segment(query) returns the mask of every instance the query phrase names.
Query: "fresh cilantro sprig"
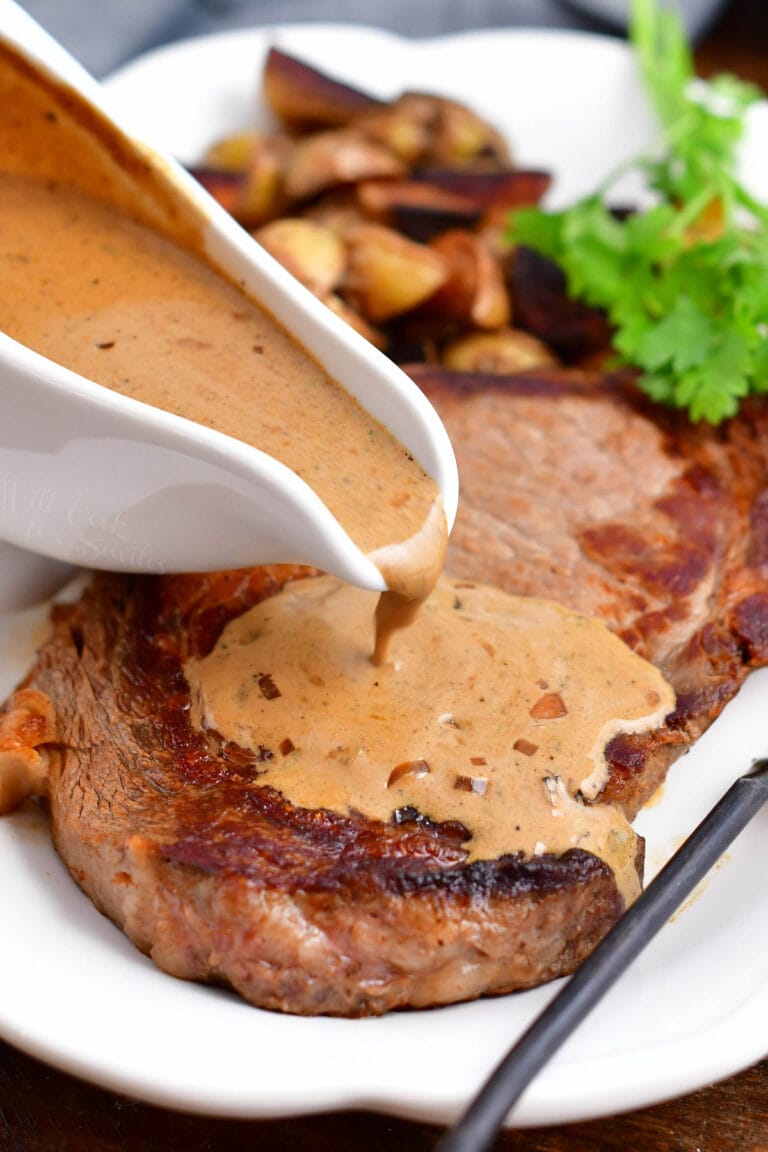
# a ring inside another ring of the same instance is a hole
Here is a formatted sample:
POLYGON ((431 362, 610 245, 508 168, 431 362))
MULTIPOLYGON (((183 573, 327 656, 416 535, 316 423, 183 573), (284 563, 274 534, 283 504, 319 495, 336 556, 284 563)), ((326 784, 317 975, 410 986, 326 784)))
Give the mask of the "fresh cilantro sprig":
POLYGON ((737 179, 736 151, 743 134, 745 110, 760 96, 756 88, 724 74, 705 83, 696 79, 690 50, 679 15, 651 0, 632 0, 630 37, 645 85, 662 128, 661 150, 638 158, 634 164, 655 196, 652 207, 619 219, 606 202, 614 182, 610 179, 599 191, 562 212, 548 213, 538 208, 518 210, 512 218, 508 239, 533 248, 557 262, 565 273, 570 294, 605 310, 614 329, 614 346, 620 360, 640 369, 639 384, 654 400, 688 410, 691 419, 717 423, 735 413, 742 396, 768 391, 768 207, 756 201, 737 179))

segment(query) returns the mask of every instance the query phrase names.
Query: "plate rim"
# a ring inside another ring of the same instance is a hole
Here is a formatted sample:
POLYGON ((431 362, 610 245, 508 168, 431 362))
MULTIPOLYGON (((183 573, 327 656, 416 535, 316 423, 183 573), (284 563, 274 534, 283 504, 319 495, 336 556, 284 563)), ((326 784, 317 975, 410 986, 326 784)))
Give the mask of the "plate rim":
MULTIPOLYGON (((463 1098, 438 1099, 439 1093, 429 1103, 419 1092, 398 1094, 397 1099, 385 1091, 345 1094, 342 1088, 323 1097, 293 1098, 293 1107, 282 1101, 273 1111, 262 1101, 258 1104, 211 1098, 201 1104, 199 1096, 184 1099, 161 1085, 142 1083, 140 1073, 131 1082, 123 1075, 114 1075, 99 1062, 99 1055, 91 1053, 91 1060, 71 1054, 63 1059, 59 1050, 20 1028, 9 1027, 0 1008, 0 1035, 22 1051, 110 1090, 125 1093, 152 1104, 202 1114, 241 1118, 272 1118, 349 1108, 357 1108, 399 1115, 410 1119, 439 1123, 452 1120, 473 1094, 469 1084, 463 1098)), ((480 29, 417 41, 366 25, 317 22, 252 27, 189 38, 155 49, 116 70, 103 81, 108 93, 140 76, 149 65, 154 68, 170 58, 180 59, 189 53, 196 54, 215 40, 220 46, 246 38, 264 45, 277 35, 310 35, 318 29, 331 36, 340 28, 376 40, 385 39, 395 48, 406 45, 409 51, 428 51, 435 45, 476 43, 490 36, 571 44, 588 42, 626 57, 628 50, 622 41, 588 32, 533 28, 480 29)), ((733 1075, 764 1055, 763 1040, 755 1037, 753 1046, 743 1048, 743 1058, 725 1068, 710 1060, 705 1078, 679 1076, 668 1092, 661 1093, 658 1084, 648 1093, 602 1103, 597 1110, 586 1101, 572 1100, 570 1112, 543 1115, 540 1086, 549 1069, 543 1072, 511 1118, 511 1126, 524 1127, 569 1123, 654 1104, 700 1087, 703 1083, 733 1075)), ((768 1020, 768 985, 760 992, 760 1007, 768 1020)), ((698 1044, 699 1037, 685 1037, 677 1046, 683 1050, 698 1044)), ((616 1059, 609 1054, 602 1057, 604 1063, 613 1063, 616 1059)), ((556 983, 543 991, 546 996, 555 992, 556 983)), ((743 1011, 755 1012, 752 1000, 743 1011)), ((438 1013, 455 1011, 448 1008, 431 1010, 438 1013)), ((471 1010, 475 1005, 459 1005, 462 1010, 471 1010)), ((164 982, 173 978, 159 973, 164 982)), ((89 904, 89 911, 99 915, 89 904)))

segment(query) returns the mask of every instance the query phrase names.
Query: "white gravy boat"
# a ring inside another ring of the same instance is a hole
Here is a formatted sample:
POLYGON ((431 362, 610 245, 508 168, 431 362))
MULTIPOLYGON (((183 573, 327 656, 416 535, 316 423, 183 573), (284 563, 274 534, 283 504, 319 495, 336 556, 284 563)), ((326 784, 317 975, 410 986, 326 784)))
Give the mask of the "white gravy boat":
MULTIPOLYGON (((385 587, 379 570, 359 549, 310 487, 277 459, 228 436, 106 389, 51 361, 0 333, 0 611, 19 608, 52 592, 77 567, 140 572, 205 571, 274 562, 313 564, 357 585, 379 590, 385 587)), ((172 158, 142 143, 110 113, 108 98, 97 83, 12 0, 0 0, 0 40, 33 65, 36 71, 69 88, 107 120, 126 153, 149 164, 160 201, 177 207, 182 217, 197 224, 207 260, 270 312, 316 360, 411 452, 440 488, 450 530, 458 502, 458 471, 448 435, 431 405, 407 376, 333 314, 281 268, 172 158)), ((328 452, 334 452, 334 430, 328 428, 328 452)))

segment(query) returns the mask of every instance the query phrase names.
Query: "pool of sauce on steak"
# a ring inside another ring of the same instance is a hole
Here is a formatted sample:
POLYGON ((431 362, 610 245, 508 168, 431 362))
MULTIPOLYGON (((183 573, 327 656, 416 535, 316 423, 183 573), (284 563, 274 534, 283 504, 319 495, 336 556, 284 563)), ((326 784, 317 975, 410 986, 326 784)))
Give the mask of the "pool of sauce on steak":
POLYGON ((442 578, 410 627, 398 636, 392 660, 376 666, 370 659, 375 594, 351 587, 328 575, 295 581, 227 624, 210 653, 185 661, 193 726, 227 743, 258 750, 258 782, 275 788, 297 807, 353 812, 387 822, 395 811, 413 808, 437 822, 459 821, 472 834, 465 844, 468 861, 496 859, 514 850, 531 857, 581 848, 610 864, 626 902, 637 896, 636 838, 617 806, 584 803, 597 797, 609 778, 604 748, 617 733, 656 729, 674 705, 674 695, 660 675, 598 621, 536 598, 517 597, 476 583, 442 578))

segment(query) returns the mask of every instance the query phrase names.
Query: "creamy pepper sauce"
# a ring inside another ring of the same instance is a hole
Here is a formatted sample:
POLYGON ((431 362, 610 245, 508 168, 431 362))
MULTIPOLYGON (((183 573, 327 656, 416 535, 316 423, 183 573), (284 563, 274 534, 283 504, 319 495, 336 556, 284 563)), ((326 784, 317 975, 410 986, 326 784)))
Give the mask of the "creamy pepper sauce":
POLYGON ((78 119, 77 108, 37 83, 0 51, 0 277, 0 331, 106 388, 226 433, 273 456, 298 474, 320 497, 361 550, 378 563, 390 591, 382 603, 378 659, 386 652, 389 632, 407 622, 409 609, 428 596, 442 567, 447 531, 437 486, 399 442, 319 366, 268 314, 200 257, 198 238, 177 220, 175 227, 190 249, 176 242, 173 219, 159 231, 144 200, 137 195, 134 214, 108 149, 100 153, 78 119), (61 172, 45 162, 50 151, 60 160, 61 172))
POLYGON ((266 314, 200 259, 159 234, 73 189, 32 177, 0 174, 0 327, 8 335, 74 371, 117 392, 213 428, 263 450, 288 466, 314 489, 362 551, 396 559, 386 572, 389 586, 407 597, 427 595, 441 566, 445 523, 435 484, 385 428, 378 423, 266 314), (426 546, 411 565, 405 541, 424 532, 426 546))
MULTIPOLYGON (((391 591, 380 599, 327 577, 297 582, 229 625, 210 656, 187 664, 195 724, 245 746, 270 750, 259 778, 297 804, 389 820, 397 809, 414 807, 434 821, 458 820, 466 827, 468 860, 584 848, 612 866, 627 903, 637 895, 634 836, 617 808, 583 802, 598 796, 608 776, 603 749, 614 733, 655 728, 673 705, 673 694, 657 670, 635 655, 603 626, 551 603, 509 596, 493 589, 441 580, 430 597, 444 559, 446 523, 436 486, 385 429, 370 418, 268 315, 204 262, 198 222, 171 196, 159 174, 86 108, 0 47, 0 330, 105 387, 230 434, 279 458, 314 488, 360 548, 377 563, 391 591), (388 635, 410 622, 389 652, 388 635)), ((0 755, 0 775, 14 767, 0 755)))
POLYGON ((603 749, 614 734, 657 728, 675 701, 659 671, 636 655, 600 622, 575 614, 551 602, 511 596, 489 587, 442 579, 411 626, 398 638, 395 661, 376 668, 369 659, 375 596, 327 577, 298 581, 228 625, 210 656, 186 663, 194 723, 242 746, 262 749, 259 782, 272 785, 296 805, 358 813, 388 821, 397 809, 412 806, 434 821, 459 820, 468 829, 468 859, 492 859, 514 851, 534 855, 582 848, 610 863, 627 903, 637 895, 636 839, 617 807, 583 803, 599 794, 609 775, 603 749))

